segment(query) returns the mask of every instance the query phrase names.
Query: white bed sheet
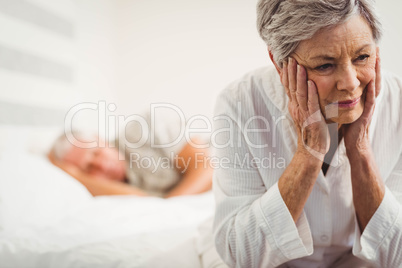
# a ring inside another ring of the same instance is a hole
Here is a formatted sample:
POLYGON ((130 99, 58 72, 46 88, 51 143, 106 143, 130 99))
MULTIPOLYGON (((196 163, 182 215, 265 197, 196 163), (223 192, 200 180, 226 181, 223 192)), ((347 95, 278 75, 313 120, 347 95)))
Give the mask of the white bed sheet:
POLYGON ((201 267, 196 247, 197 231, 199 224, 212 216, 214 204, 212 193, 207 193, 195 196, 186 196, 167 199, 120 196, 91 198, 83 187, 72 178, 51 165, 43 158, 21 153, 3 153, 0 157, 0 267, 201 267), (53 184, 49 183, 49 179, 57 181, 53 184), (32 187, 17 187, 28 184, 32 187), (14 163, 20 163, 15 170, 14 163), (34 219, 27 218, 30 214, 34 219), (13 206, 13 202, 20 203, 13 206), (13 160, 17 157, 18 161, 13 160))

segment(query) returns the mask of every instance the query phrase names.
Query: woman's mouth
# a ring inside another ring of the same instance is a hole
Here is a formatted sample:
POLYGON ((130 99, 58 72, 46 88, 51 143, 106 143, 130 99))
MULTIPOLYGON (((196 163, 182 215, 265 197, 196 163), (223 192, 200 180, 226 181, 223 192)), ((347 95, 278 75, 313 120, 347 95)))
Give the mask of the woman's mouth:
POLYGON ((360 101, 360 97, 357 98, 353 100, 339 101, 336 103, 335 104, 340 108, 351 108, 357 105, 360 101))

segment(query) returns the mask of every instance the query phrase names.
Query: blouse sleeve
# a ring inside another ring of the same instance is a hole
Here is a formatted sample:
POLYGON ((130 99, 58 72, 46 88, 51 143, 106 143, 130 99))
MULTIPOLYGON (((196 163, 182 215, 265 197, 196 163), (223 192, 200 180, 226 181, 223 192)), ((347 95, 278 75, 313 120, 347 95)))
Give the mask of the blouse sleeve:
POLYGON ((282 198, 276 183, 268 188, 264 185, 261 175, 256 167, 244 163, 243 159, 252 156, 246 141, 242 128, 238 123, 234 100, 230 98, 230 94, 221 94, 216 105, 214 121, 215 145, 215 155, 221 163, 219 167, 215 169, 214 178, 214 190, 216 201, 216 211, 214 225, 215 244, 220 257, 231 267, 276 267, 288 261, 313 254, 313 242, 306 215, 303 213, 297 222, 295 223, 282 198))
POLYGON ((375 263, 380 267, 400 267, 402 260, 402 212, 401 208, 402 198, 402 152, 390 175, 385 181, 385 195, 380 205, 364 230, 362 235, 357 223, 355 229, 356 236, 353 250, 353 254, 360 258, 368 260, 375 263))

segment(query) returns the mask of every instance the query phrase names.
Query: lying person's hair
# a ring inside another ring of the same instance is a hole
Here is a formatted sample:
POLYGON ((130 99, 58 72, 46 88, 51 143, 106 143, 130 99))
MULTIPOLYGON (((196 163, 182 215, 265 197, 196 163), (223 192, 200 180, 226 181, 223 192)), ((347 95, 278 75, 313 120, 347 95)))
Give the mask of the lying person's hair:
POLYGON ((83 132, 77 131, 72 131, 74 132, 65 133, 61 134, 55 141, 52 146, 50 150, 50 154, 53 156, 55 160, 59 160, 59 161, 63 160, 66 155, 70 150, 73 146, 78 146, 75 144, 71 143, 67 136, 72 136, 77 140, 81 142, 87 142, 98 138, 94 135, 88 134, 84 134, 83 132))

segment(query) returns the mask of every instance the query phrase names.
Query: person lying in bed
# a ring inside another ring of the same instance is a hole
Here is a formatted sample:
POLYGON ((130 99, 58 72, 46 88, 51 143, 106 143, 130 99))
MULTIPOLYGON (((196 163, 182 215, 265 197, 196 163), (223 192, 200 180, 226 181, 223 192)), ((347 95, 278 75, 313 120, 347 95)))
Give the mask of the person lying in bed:
MULTIPOLYGON (((93 196, 104 195, 127 195, 168 197, 197 194, 210 190, 212 186, 212 169, 208 162, 208 149, 199 149, 183 140, 165 148, 157 148, 156 144, 168 144, 174 134, 172 130, 172 124, 156 127, 153 144, 149 138, 140 148, 130 148, 128 141, 138 141, 143 133, 140 125, 134 122, 126 127, 125 136, 120 136, 115 147, 109 146, 95 135, 89 138, 81 133, 71 133, 78 144, 71 143, 65 133, 56 140, 48 155, 50 161, 68 173, 84 185, 93 196), (98 146, 94 148, 82 148, 82 144, 88 144, 95 141, 106 146, 98 146), (81 146, 77 145, 81 142, 81 146)), ((191 140, 196 144, 201 141, 191 140)))

